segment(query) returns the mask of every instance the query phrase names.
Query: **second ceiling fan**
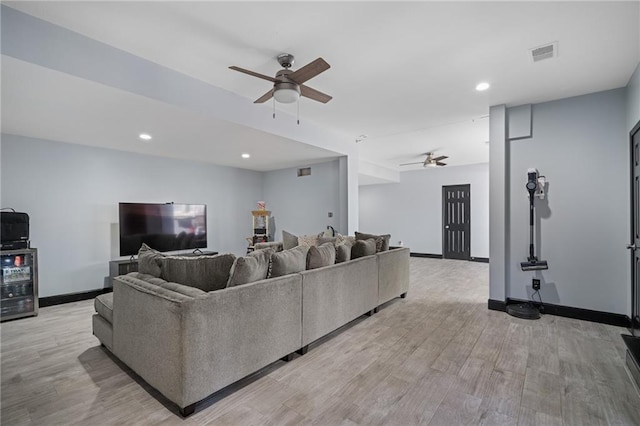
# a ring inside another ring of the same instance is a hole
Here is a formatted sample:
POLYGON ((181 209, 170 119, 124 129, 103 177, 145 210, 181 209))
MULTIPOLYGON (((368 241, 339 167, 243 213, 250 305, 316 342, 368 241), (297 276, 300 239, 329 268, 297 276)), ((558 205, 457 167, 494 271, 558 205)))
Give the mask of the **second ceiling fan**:
POLYGON ((272 97, 279 102, 284 103, 291 103, 297 101, 300 95, 322 103, 326 103, 332 99, 332 97, 302 84, 330 68, 330 66, 323 58, 318 58, 310 63, 295 71, 289 70, 294 62, 294 56, 290 54, 279 54, 277 58, 279 64, 284 68, 276 73, 275 77, 272 77, 235 66, 230 66, 229 68, 249 75, 273 82, 273 88, 255 101, 253 103, 264 103, 272 97))
POLYGON ((421 164, 425 167, 446 166, 446 163, 441 162, 441 160, 447 159, 447 156, 443 156, 435 157, 433 152, 429 152, 420 155, 427 155, 424 161, 408 163, 400 164, 400 166, 405 166, 410 165, 421 164))

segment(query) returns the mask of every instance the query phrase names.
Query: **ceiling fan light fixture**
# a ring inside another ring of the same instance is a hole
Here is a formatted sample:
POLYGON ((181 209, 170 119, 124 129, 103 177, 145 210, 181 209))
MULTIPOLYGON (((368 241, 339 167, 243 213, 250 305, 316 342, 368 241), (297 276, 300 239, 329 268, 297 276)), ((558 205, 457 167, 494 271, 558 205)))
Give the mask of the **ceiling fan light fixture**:
POLYGON ((300 95, 300 90, 297 84, 285 82, 275 84, 273 95, 276 101, 283 103, 291 103, 295 102, 299 99, 300 95))
POLYGON ((437 166, 436 162, 429 162, 425 164, 425 167, 437 167, 437 166))

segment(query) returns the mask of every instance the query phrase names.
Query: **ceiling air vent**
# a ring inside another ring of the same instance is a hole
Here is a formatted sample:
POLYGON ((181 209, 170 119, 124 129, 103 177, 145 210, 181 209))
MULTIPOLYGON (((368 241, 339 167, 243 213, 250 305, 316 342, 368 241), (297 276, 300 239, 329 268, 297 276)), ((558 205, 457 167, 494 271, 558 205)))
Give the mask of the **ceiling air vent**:
POLYGON ((311 175, 311 168, 309 167, 305 167, 307 168, 299 168, 297 171, 297 175, 298 177, 309 176, 311 175))
POLYGON ((548 43, 548 44, 530 49, 531 58, 534 63, 540 61, 557 57, 558 47, 558 42, 548 43))

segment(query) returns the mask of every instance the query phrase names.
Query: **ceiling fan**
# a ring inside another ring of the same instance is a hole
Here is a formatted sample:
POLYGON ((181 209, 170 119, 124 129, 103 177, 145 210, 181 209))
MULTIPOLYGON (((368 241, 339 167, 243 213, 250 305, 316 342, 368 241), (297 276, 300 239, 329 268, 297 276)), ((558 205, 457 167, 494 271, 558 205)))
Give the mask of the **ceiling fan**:
POLYGON ((400 166, 405 166, 410 165, 421 164, 425 167, 447 166, 445 165, 447 164, 440 161, 449 158, 446 156, 433 157, 434 153, 428 152, 420 155, 426 155, 425 161, 400 164, 400 166))
POLYGON ((332 97, 302 84, 330 68, 330 66, 324 59, 320 58, 315 60, 295 71, 289 70, 294 62, 294 56, 290 54, 284 53, 277 56, 278 63, 284 68, 276 73, 275 78, 235 66, 229 66, 230 69, 270 81, 274 83, 273 88, 253 103, 264 103, 272 97, 277 101, 283 103, 291 103, 297 101, 301 95, 319 102, 326 103, 332 99, 332 97))

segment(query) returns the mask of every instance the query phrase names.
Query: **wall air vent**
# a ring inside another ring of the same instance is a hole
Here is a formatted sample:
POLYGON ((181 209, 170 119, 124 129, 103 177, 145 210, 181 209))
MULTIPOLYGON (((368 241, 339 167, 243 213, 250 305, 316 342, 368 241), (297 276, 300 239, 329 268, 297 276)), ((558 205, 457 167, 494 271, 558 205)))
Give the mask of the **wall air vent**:
POLYGON ((309 167, 305 167, 307 168, 299 168, 297 171, 297 176, 299 177, 310 176, 311 174, 311 168, 309 167))
POLYGON ((558 42, 553 42, 544 45, 533 48, 529 50, 531 59, 534 63, 540 61, 557 57, 558 53, 558 42))

